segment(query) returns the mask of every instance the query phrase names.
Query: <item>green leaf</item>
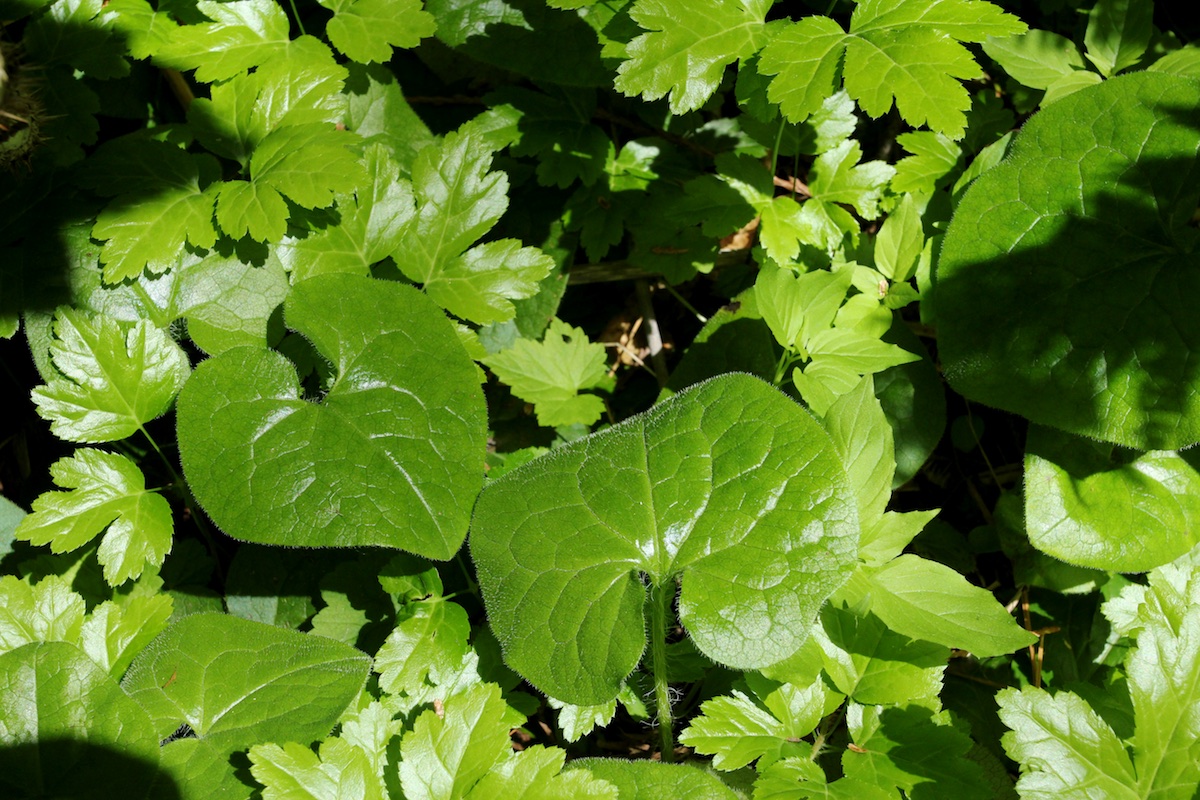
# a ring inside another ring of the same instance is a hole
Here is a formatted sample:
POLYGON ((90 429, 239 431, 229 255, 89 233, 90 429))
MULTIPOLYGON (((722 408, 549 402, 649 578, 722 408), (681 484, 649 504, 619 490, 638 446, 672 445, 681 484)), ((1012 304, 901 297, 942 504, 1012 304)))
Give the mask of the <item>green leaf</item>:
POLYGON ((459 668, 469 651, 470 624, 466 611, 459 604, 436 597, 428 600, 412 603, 408 608, 409 616, 399 621, 376 655, 374 669, 380 674, 379 683, 381 689, 391 694, 410 693, 415 694, 427 676, 439 684, 441 678, 459 668))
POLYGON ((828 271, 819 269, 799 275, 792 269, 768 267, 760 270, 755 286, 755 297, 758 309, 779 344, 787 349, 798 350, 806 347, 818 334, 830 328, 850 286, 851 270, 828 271))
POLYGON ((230 181, 221 185, 216 204, 216 220, 226 233, 238 239, 246 234, 260 241, 277 242, 286 234, 288 213, 285 198, 304 208, 323 208, 332 204, 337 193, 350 193, 366 181, 365 171, 350 147, 358 138, 322 124, 299 124, 277 129, 267 134, 254 150, 250 160, 251 181, 230 181))
POLYGON ((553 697, 584 704, 603 702, 617 695, 621 682, 639 662, 646 643, 643 610, 647 587, 670 587, 681 577, 680 619, 699 650, 711 659, 739 668, 758 668, 786 657, 802 643, 822 601, 847 578, 857 551, 857 518, 841 465, 825 433, 801 408, 767 385, 746 375, 725 375, 670 398, 644 414, 567 445, 488 484, 477 503, 471 545, 489 617, 510 666, 553 697))
POLYGON ((337 194, 337 209, 340 219, 339 223, 301 238, 287 238, 280 247, 280 258, 290 269, 294 280, 302 280, 313 275, 341 272, 369 275, 371 266, 388 257, 401 244, 405 227, 416 214, 411 184, 400 178, 400 169, 382 143, 367 146, 362 163, 366 171, 366 181, 351 192, 337 194))
POLYGON ((170 39, 171 32, 178 26, 166 11, 155 10, 146 0, 110 0, 103 5, 107 18, 111 19, 112 28, 122 36, 129 55, 136 59, 146 59, 170 39))
POLYGON ((860 143, 854 140, 847 140, 831 150, 818 156, 811 169, 809 176, 809 188, 813 198, 827 204, 841 204, 853 206, 864 219, 873 220, 879 216, 879 204, 884 189, 895 172, 893 167, 881 161, 859 163, 862 153, 860 143))
POLYGON ((761 771, 754 785, 753 800, 895 800, 895 790, 886 790, 876 785, 845 777, 826 784, 826 777, 821 767, 803 756, 780 761, 761 771))
POLYGON ((371 659, 356 649, 331 640, 221 614, 194 614, 176 622, 136 657, 121 685, 150 715, 159 740, 168 736, 185 723, 201 738, 228 753, 264 741, 316 740, 324 738, 364 685, 371 659))
POLYGON ((1153 14, 1154 8, 1152 0, 1098 0, 1088 14, 1088 24, 1085 35, 1086 56, 1107 78, 1137 63, 1147 48, 1153 35, 1153 14))
POLYGON ((1002 739, 1005 751, 1023 766, 1017 788, 1023 798, 1034 800, 1082 800, 1089 797, 1101 796, 1115 800, 1133 800, 1144 796, 1135 787, 1134 770, 1128 752, 1111 728, 1082 698, 1068 691, 1060 691, 1053 696, 1044 690, 1029 686, 1022 689, 1005 688, 995 696, 1000 708, 1000 718, 1011 730, 1002 739))
POLYGON ((115 678, 120 678, 138 653, 166 628, 173 610, 172 598, 167 594, 133 595, 124 602, 106 601, 95 608, 84 623, 80 635, 80 646, 95 662, 115 678))
POLYGON ((549 427, 577 424, 592 425, 604 411, 603 401, 595 395, 579 394, 581 390, 609 387, 611 382, 607 375, 606 353, 602 344, 589 342, 584 332, 555 318, 551 322, 542 341, 538 343, 525 338, 519 339, 509 348, 484 359, 484 363, 521 399, 534 403, 539 424, 549 427))
POLYGON ((51 422, 51 429, 56 436, 70 441, 83 442, 111 441, 131 436, 145 424, 166 412, 190 373, 187 356, 165 332, 142 320, 130 326, 104 315, 91 315, 64 307, 56 313, 50 356, 61 377, 52 378, 47 385, 33 389, 33 399, 41 416, 51 422))
POLYGON ((334 12, 334 17, 326 24, 326 34, 333 45, 354 62, 387 62, 392 56, 392 48, 414 48, 422 39, 433 35, 436 25, 433 17, 422 8, 421 0, 320 0, 322 5, 334 12))
POLYGON ((316 546, 395 546, 442 560, 453 555, 465 537, 472 501, 482 483, 486 415, 475 369, 443 314, 411 287, 346 274, 314 277, 295 286, 285 303, 285 321, 334 361, 338 374, 320 404, 302 399, 293 365, 276 352, 250 347, 232 349, 201 364, 181 395, 178 410, 178 433, 185 476, 197 499, 223 531, 259 543, 316 546))
POLYGON ((871 612, 879 616, 893 631, 910 637, 970 651, 980 658, 1008 653, 1036 641, 1035 635, 1021 629, 989 592, 969 584, 963 576, 943 565, 905 553, 880 569, 857 573, 844 593, 851 597, 869 597, 871 612))
POLYGON ((713 768, 726 771, 736 770, 758 759, 758 770, 780 759, 811 751, 811 747, 799 739, 811 733, 830 708, 839 704, 842 698, 818 680, 804 687, 787 684, 773 686, 774 690, 761 699, 753 698, 740 691, 703 702, 700 713, 680 736, 680 742, 695 749, 700 754, 713 756, 713 768))
POLYGON ((406 101, 403 91, 391 70, 381 65, 368 66, 351 64, 349 77, 345 88, 348 95, 348 108, 345 123, 348 129, 358 134, 368 145, 375 141, 385 144, 400 167, 403 176, 408 178, 416 154, 427 146, 435 144, 436 140, 427 126, 406 101))
POLYGON ((1036 89, 1046 89, 1055 82, 1075 71, 1085 69, 1086 65, 1076 46, 1067 38, 1049 31, 1033 29, 1023 34, 1001 38, 989 38, 983 44, 984 51, 992 58, 1013 78, 1026 86, 1036 89))
POLYGON ((534 800, 619 800, 618 790, 614 785, 594 777, 585 769, 563 770, 566 752, 558 748, 548 748, 535 744, 500 761, 475 786, 467 796, 467 800, 508 800, 515 797, 534 800))
POLYGON ((465 796, 468 790, 488 773, 510 749, 509 730, 525 721, 507 706, 501 697, 499 687, 493 684, 482 684, 445 699, 443 714, 429 709, 418 717, 411 732, 401 740, 399 772, 405 798, 409 800, 448 800, 465 796))
POLYGON ((1195 78, 1200 76, 1200 47, 1193 45, 1188 45, 1165 55, 1148 66, 1147 70, 1161 72, 1195 78))
POLYGON ((897 135, 897 142, 912 155, 902 159, 895 164, 895 174, 890 185, 891 190, 898 193, 932 194, 944 178, 953 171, 962 155, 962 151, 958 144, 945 135, 930 131, 917 131, 897 135))
POLYGON ((891 496, 891 487, 895 464, 893 434, 874 391, 873 382, 868 375, 855 389, 839 397, 823 416, 822 422, 845 466, 849 485, 854 487, 860 521, 864 527, 872 524, 882 517, 891 496))
POLYGON ((1194 109, 1200 106, 1200 87, 1193 80, 1157 73, 1136 73, 1082 90, 1040 112, 1022 129, 1007 160, 975 181, 958 207, 942 246, 936 282, 939 353, 951 386, 968 398, 1017 413, 1044 425, 1138 449, 1179 449, 1200 440, 1200 374, 1189 353, 1200 345, 1200 322, 1187 298, 1192 289, 1197 231, 1190 225, 1200 191, 1192 178, 1200 129, 1194 109))
POLYGON ((633 761, 613 759, 585 758, 572 761, 569 769, 589 772, 593 777, 617 786, 619 800, 639 800, 643 798, 687 798, 691 800, 737 800, 738 796, 715 776, 688 764, 669 764, 646 760, 633 761))
POLYGON ((906 281, 916 272, 917 263, 925 244, 920 213, 911 194, 905 194, 883 224, 876 239, 874 252, 876 267, 888 280, 900 282, 906 281))
POLYGON ((851 18, 849 35, 829 17, 809 16, 782 29, 763 47, 758 71, 774 76, 767 94, 789 120, 798 123, 817 110, 821 101, 839 89, 844 75, 845 88, 867 114, 879 118, 895 104, 903 118, 915 127, 928 123, 933 130, 958 140, 966 127, 965 111, 971 106, 967 91, 956 79, 972 79, 982 74, 963 42, 982 42, 989 36, 1006 36, 1023 32, 1026 26, 991 3, 980 0, 911 0, 900 5, 882 0, 861 0, 851 18))
POLYGON ((558 711, 557 722, 566 741, 576 742, 597 728, 607 726, 613 719, 617 710, 617 699, 597 704, 585 705, 568 704, 553 698, 547 698, 548 705, 558 711))
POLYGON ((17 530, 17 536, 36 545, 49 544, 53 553, 75 551, 103 533, 98 555, 107 582, 114 587, 141 575, 146 568, 160 566, 171 545, 173 530, 172 510, 166 498, 146 489, 144 476, 136 464, 124 456, 91 449, 79 449, 72 456, 56 461, 49 469, 56 485, 70 490, 45 492, 33 502, 33 512, 23 519, 17 530))
POLYGON ((292 742, 284 745, 262 744, 250 747, 250 772, 263 787, 262 800, 385 800, 387 795, 383 782, 375 773, 367 756, 363 751, 342 739, 334 737, 321 742, 318 755, 307 747, 292 742))
POLYGON ((159 740, 145 711, 122 691, 117 682, 73 645, 58 642, 31 644, 0 655, 0 793, 7 797, 157 798, 163 784, 158 770, 159 740))
POLYGON ((185 244, 208 249, 216 243, 216 232, 213 222, 213 208, 216 189, 220 184, 210 185, 219 173, 215 160, 206 155, 193 155, 166 143, 142 141, 135 162, 142 181, 129 184, 130 192, 117 197, 98 215, 91 236, 104 243, 100 256, 106 282, 113 284, 140 275, 144 269, 156 274, 164 272, 176 263, 185 244))
POLYGON ((970 738, 945 721, 945 714, 935 716, 929 709, 917 706, 877 708, 851 705, 846 716, 856 748, 845 750, 841 759, 846 777, 888 789, 901 788, 910 800, 933 800, 950 797, 978 800, 991 800, 992 795, 979 765, 965 757, 972 744, 970 738))
POLYGON ((1031 543, 1040 550, 1072 564, 1121 572, 1143 572, 1174 560, 1200 543, 1200 458, 1191 450, 1138 452, 1036 426, 1031 426, 1026 444, 1026 524, 1031 543))
POLYGON ((83 599, 72 591, 67 583, 57 576, 50 576, 33 585, 12 576, 2 576, 0 582, 0 652, 12 651, 28 643, 59 641, 75 644, 79 641, 85 610, 83 599))
POLYGON ((943 673, 950 656, 949 647, 906 637, 890 630, 879 617, 873 614, 862 615, 828 604, 821 610, 822 628, 815 634, 822 647, 824 670, 835 687, 852 700, 863 705, 897 705, 918 704, 939 710, 943 673))
POLYGON ((671 113, 679 114, 700 108, 715 91, 728 65, 736 60, 748 58, 762 46, 766 38, 765 16, 772 3, 768 0, 717 0, 707 3, 702 14, 682 0, 636 0, 629 11, 629 16, 646 31, 626 45, 627 58, 618 69, 615 88, 627 95, 640 95, 646 100, 655 100, 669 95, 671 113))
POLYGON ((490 170, 492 154, 473 130, 448 134, 440 147, 427 148, 419 153, 413 167, 413 187, 417 203, 417 215, 406 228, 400 245, 392 255, 405 276, 421 284, 432 299, 455 315, 472 322, 483 323, 512 319, 516 312, 510 300, 531 297, 538 291, 538 283, 553 269, 553 260, 536 248, 522 247, 516 240, 502 239, 467 249, 494 226, 508 206, 506 174, 490 170))
POLYGON ((271 58, 287 54, 290 49, 302 48, 310 52, 314 46, 329 52, 324 44, 309 36, 302 36, 293 41, 290 37, 288 20, 283 8, 272 0, 234 0, 230 2, 199 0, 195 7, 213 22, 181 26, 172 30, 167 43, 157 49, 153 57, 159 65, 182 70, 196 69, 196 79, 209 83, 228 79, 265 63, 271 58))
POLYGON ((45 13, 33 20, 26 27, 21 42, 24 57, 43 68, 65 63, 85 73, 90 77, 103 80, 129 75, 129 63, 123 56, 123 45, 112 34, 102 0, 58 0, 48 6, 45 13))
POLYGON ((861 375, 881 371, 890 367, 919 360, 919 356, 872 336, 851 328, 835 327, 817 333, 806 345, 815 362, 819 359, 829 363, 834 362, 861 375))

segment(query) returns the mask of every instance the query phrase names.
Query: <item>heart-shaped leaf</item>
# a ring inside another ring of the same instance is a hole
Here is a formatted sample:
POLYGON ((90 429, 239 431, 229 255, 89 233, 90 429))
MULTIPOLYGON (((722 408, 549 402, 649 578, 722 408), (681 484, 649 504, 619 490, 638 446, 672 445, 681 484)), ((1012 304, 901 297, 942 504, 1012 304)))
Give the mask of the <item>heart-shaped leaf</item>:
POLYGON ((787 657, 802 644, 822 602, 848 578, 857 555, 858 523, 854 500, 835 448, 819 424, 796 403, 754 377, 734 374, 707 381, 613 427, 560 448, 490 483, 478 500, 470 545, 489 617, 509 664, 547 694, 574 704, 600 703, 617 696, 622 680, 636 667, 646 645, 645 584, 672 592, 675 579, 682 578, 679 616, 698 648, 713 660, 738 668, 759 668, 787 657))
POLYGON ((285 322, 306 337, 334 364, 338 375, 320 403, 303 398, 293 365, 277 352, 257 347, 233 348, 201 364, 178 400, 178 433, 184 472, 197 499, 217 524, 231 536, 260 543, 299 546, 388 546, 439 559, 451 558, 465 538, 472 503, 482 483, 487 414, 475 369, 445 315, 415 288, 352 275, 324 275, 296 284, 285 303, 285 322))
POLYGON ((1200 453, 1194 448, 1182 451, 1134 451, 1032 425, 1027 440, 1025 493, 1026 525, 1031 543, 1040 550, 1072 564, 1112 571, 1141 572, 1166 564, 1192 549, 1200 540, 1200 453))
POLYGON ((1034 116, 1020 133, 1006 162, 979 178, 966 193, 947 232, 938 267, 936 293, 939 353, 952 386, 968 398, 1021 414, 1035 422, 1138 449, 1178 449, 1200 440, 1200 318, 1193 299, 1200 289, 1197 230, 1190 225, 1200 194, 1200 83, 1180 77, 1142 71, 1072 93, 1034 116))

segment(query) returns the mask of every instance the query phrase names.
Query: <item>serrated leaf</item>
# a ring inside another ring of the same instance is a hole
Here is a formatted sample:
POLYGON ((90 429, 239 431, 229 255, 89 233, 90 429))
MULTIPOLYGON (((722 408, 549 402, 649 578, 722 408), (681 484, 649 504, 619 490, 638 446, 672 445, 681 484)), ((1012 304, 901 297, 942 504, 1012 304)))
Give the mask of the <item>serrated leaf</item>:
POLYGON ((915 127, 928 123, 933 130, 960 139, 967 122, 964 112, 971 106, 968 93, 956 79, 971 79, 981 72, 962 42, 981 42, 989 36, 1007 36, 1023 32, 1026 25, 990 3, 979 0, 917 0, 898 4, 884 0, 861 0, 852 15, 849 34, 828 17, 810 16, 784 28, 763 47, 758 70, 773 77, 768 95, 790 121, 799 122, 817 110, 821 101, 839 89, 844 76, 845 88, 865 112, 876 118, 884 114, 895 104, 904 119, 915 127))
POLYGON ((878 570, 859 571, 851 580, 845 594, 857 598, 869 598, 871 612, 877 615, 894 631, 910 637, 970 651, 980 657, 1009 653, 1036 640, 1033 634, 1021 628, 988 591, 969 584, 963 576, 943 565, 906 553, 878 570))
POLYGON ((930 131, 917 131, 897 135, 897 142, 912 155, 900 160, 895 165, 895 174, 891 182, 891 190, 898 193, 932 194, 942 179, 953 171, 957 165, 962 152, 958 144, 942 134, 930 131))
POLYGON ((176 622, 137 656, 122 681, 123 689, 149 713, 159 739, 168 737, 184 722, 202 739, 227 752, 265 741, 314 740, 324 738, 350 702, 357 697, 364 684, 371 659, 352 647, 320 637, 220 614, 193 614, 176 622))
POLYGON ((761 771, 754 785, 753 800, 893 800, 895 796, 894 788, 889 791, 876 785, 851 778, 843 777, 831 783, 826 783, 826 777, 822 768, 807 758, 799 757, 780 761, 761 771))
POLYGON ((995 696, 1000 708, 1000 719, 1012 730, 1004 735, 1002 742, 1007 753, 1023 766, 1017 788, 1023 798, 1034 800, 1082 800, 1089 797, 1102 796, 1116 800, 1133 800, 1144 796, 1136 790, 1133 766, 1123 744, 1105 721, 1080 697, 1068 691, 1060 691, 1052 696, 1045 690, 1029 686, 1021 690, 1010 688, 1001 691, 995 696))
POLYGON ((104 4, 105 17, 111 20, 112 27, 121 35, 130 56, 136 59, 146 59, 171 39, 171 32, 178 26, 166 11, 158 11, 145 0, 110 0, 104 4))
POLYGON ((406 227, 416 212, 411 184, 400 177, 400 169, 382 143, 366 147, 362 161, 367 178, 354 191, 336 195, 339 222, 301 238, 287 238, 279 248, 281 259, 290 269, 294 280, 302 280, 313 275, 340 272, 368 275, 371 266, 384 259, 400 245, 406 227))
POLYGON ((672 587, 681 576, 680 619, 699 650, 710 658, 740 668, 766 666, 798 648, 821 603, 845 578, 856 555, 857 523, 853 502, 831 443, 815 421, 778 391, 747 375, 725 375, 670 398, 644 414, 560 448, 489 483, 477 503, 471 543, 486 606, 507 662, 536 686, 567 702, 598 703, 613 698, 645 649, 643 574, 652 587, 672 587), (771 575, 769 591, 763 591, 763 575, 771 575))
POLYGON ((173 532, 172 510, 166 498, 145 488, 145 479, 137 465, 124 456, 91 449, 82 449, 52 464, 50 471, 56 484, 70 491, 45 492, 33 502, 33 512, 23 519, 17 530, 17 536, 36 545, 49 544, 53 552, 62 553, 78 549, 103 532, 98 555, 107 582, 114 587, 141 575, 147 567, 159 567, 170 548, 173 532))
POLYGON ((1200 540, 1200 462, 1193 450, 1140 452, 1081 438, 1039 426, 1031 426, 1027 440, 1026 463, 1026 524, 1031 543, 1040 550, 1072 564, 1122 572, 1142 572, 1167 563, 1191 550, 1200 540))
POLYGON ((335 361, 338 376, 320 404, 302 400, 293 365, 274 351, 250 347, 234 348, 201 364, 179 399, 178 429, 184 473, 195 496, 224 531, 253 542, 316 546, 384 545, 443 559, 454 554, 465 536, 472 501, 483 480, 484 403, 475 370, 447 319, 431 302, 409 287, 354 275, 317 276, 294 286, 285 304, 285 322, 335 361), (399 530, 393 520, 406 520, 399 530))
POLYGON ((321 0, 321 4, 334 12, 334 17, 326 24, 326 34, 333 45, 351 60, 364 63, 388 61, 392 55, 392 47, 413 48, 424 38, 432 36, 436 28, 434 18, 422 8, 421 0, 321 0))
POLYGON ((472 130, 448 134, 440 147, 422 150, 413 166, 413 187, 417 202, 417 213, 392 256, 403 273, 412 280, 424 284, 425 291, 444 308, 463 319, 483 323, 511 319, 516 313, 510 300, 531 297, 537 292, 538 284, 552 269, 554 260, 534 248, 521 247, 515 240, 505 239, 467 249, 495 225, 508 206, 506 175, 499 171, 489 171, 492 155, 472 130))
POLYGON ((594 777, 586 770, 563 770, 566 752, 558 748, 548 748, 535 744, 501 761, 474 786, 465 800, 505 800, 516 797, 534 800, 619 800, 618 790, 614 785, 594 777))
POLYGON ((971 738, 936 716, 929 709, 918 706, 876 708, 851 705, 847 717, 856 748, 844 750, 842 762, 846 777, 892 790, 899 787, 911 800, 934 800, 948 796, 976 800, 990 800, 992 795, 979 766, 965 756, 971 745, 971 738))
POLYGON ((715 0, 706 4, 702 14, 680 0, 636 0, 628 15, 647 31, 629 42, 625 49, 627 58, 618 69, 615 88, 627 95, 641 95, 646 101, 668 96, 672 113, 679 114, 699 108, 715 91, 728 64, 751 56, 761 47, 766 37, 765 15, 771 4, 768 0, 715 0))
POLYGON ((33 390, 33 399, 41 416, 51 422, 51 430, 60 438, 78 442, 111 441, 131 436, 145 424, 166 412, 190 373, 187 356, 166 333, 143 320, 128 326, 104 315, 91 315, 64 307, 56 313, 54 328, 56 336, 50 347, 51 358, 60 376, 33 390))
POLYGON ((1137 63, 1149 44, 1154 33, 1153 20, 1154 6, 1152 0, 1098 0, 1090 11, 1084 41, 1088 58, 1107 78, 1137 63))
POLYGON ((837 689, 854 701, 863 705, 924 705, 936 710, 940 708, 943 673, 950 656, 949 647, 924 641, 914 640, 890 630, 879 617, 873 614, 860 615, 828 603, 821 611, 822 628, 815 633, 823 651, 824 671, 837 689))
POLYGON ((818 156, 812 167, 809 177, 809 188, 813 197, 827 204, 850 204, 865 219, 876 219, 879 215, 879 204, 884 189, 895 172, 895 168, 881 161, 859 163, 862 153, 860 144, 854 140, 847 140, 831 150, 818 156))
POLYGON ((691 800, 737 800, 738 796, 716 776, 689 764, 669 764, 647 760, 628 760, 591 758, 573 760, 569 769, 589 772, 594 777, 617 787, 619 798, 687 798, 691 800))
POLYGON ((48 6, 45 12, 31 21, 26 27, 20 43, 26 57, 43 68, 65 63, 93 78, 103 80, 121 77, 129 74, 129 62, 123 57, 124 49, 121 42, 112 34, 102 0, 57 0, 48 6))
POLYGON ((250 771, 256 781, 263 786, 262 800, 384 800, 387 796, 382 779, 376 775, 365 753, 342 739, 334 737, 321 742, 318 755, 307 747, 295 743, 255 745, 249 749, 250 771))
POLYGON ((74 644, 78 642, 84 619, 85 606, 82 598, 73 592, 65 581, 56 576, 50 576, 33 585, 12 576, 2 576, 0 582, 0 652, 10 651, 30 643, 56 641, 68 642, 74 644))
POLYGON ((380 674, 379 685, 382 690, 391 694, 406 692, 415 694, 423 681, 431 676, 436 684, 439 677, 447 674, 458 668, 467 654, 470 623, 465 610, 458 604, 438 597, 410 604, 408 609, 409 616, 400 620, 376 655, 374 669, 380 674))
POLYGON ((38 797, 153 798, 155 783, 160 787, 158 739, 145 712, 121 690, 119 684, 75 646, 59 642, 30 644, 0 655, 0 793, 9 797, 38 797))
POLYGON ((534 403, 539 423, 548 427, 594 423, 604 411, 603 401, 598 396, 578 393, 583 390, 607 386, 606 352, 602 345, 588 341, 585 333, 555 318, 551 322, 541 343, 522 338, 516 341, 512 347, 484 359, 484 363, 521 399, 534 403))
POLYGON ((443 715, 431 710, 418 716, 411 732, 401 740, 399 774, 405 797, 411 800, 450 800, 461 797, 493 768, 509 748, 509 730, 523 721, 505 703, 496 684, 482 684, 445 699, 443 715))
POLYGON ((348 96, 345 125, 360 136, 368 145, 374 141, 380 141, 386 145, 399 166, 404 177, 408 178, 416 154, 425 147, 437 142, 427 126, 406 101, 403 91, 391 70, 381 65, 352 65, 345 89, 348 96))
POLYGON ((1200 376, 1189 353, 1200 345, 1200 321, 1188 302, 1195 265, 1193 216, 1197 200, 1195 152, 1200 138, 1200 86, 1188 79, 1157 73, 1135 73, 1084 89, 1047 107, 1022 129, 1006 162, 977 179, 959 205, 944 240, 937 275, 938 350, 951 386, 968 398, 1020 414, 1037 423, 1139 449, 1179 449, 1200 440, 1200 376))
POLYGON ((116 679, 122 676, 136 655, 166 628, 173 610, 172 598, 165 594, 131 596, 124 604, 108 600, 96 607, 83 624, 80 635, 80 646, 93 660, 116 679))
POLYGON ((595 729, 609 724, 613 719, 617 710, 617 699, 598 704, 586 705, 568 704, 553 698, 547 698, 548 704, 558 711, 557 722, 566 741, 575 742, 595 729))
POLYGON ((144 175, 140 184, 134 184, 132 193, 119 195, 101 211, 92 230, 92 237, 105 243, 100 255, 106 282, 112 284, 140 275, 144 269, 156 274, 164 272, 175 264, 186 243, 201 248, 211 248, 217 239, 213 223, 215 188, 211 183, 218 173, 217 165, 210 156, 189 154, 169 144, 157 142, 142 142, 135 161, 144 175))
POLYGON ((234 0, 230 2, 199 0, 195 7, 213 22, 180 26, 170 31, 168 42, 158 48, 154 55, 157 64, 181 70, 195 70, 197 79, 209 83, 230 79, 294 48, 329 50, 324 44, 310 36, 302 36, 292 41, 289 31, 289 22, 283 8, 272 0, 234 0))

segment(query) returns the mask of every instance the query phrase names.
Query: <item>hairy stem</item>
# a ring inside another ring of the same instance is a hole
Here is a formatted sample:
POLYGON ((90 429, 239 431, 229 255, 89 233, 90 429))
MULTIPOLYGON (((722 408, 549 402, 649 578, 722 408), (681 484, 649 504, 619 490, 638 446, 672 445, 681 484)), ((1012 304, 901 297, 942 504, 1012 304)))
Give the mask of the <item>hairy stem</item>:
POLYGON ((675 591, 675 581, 669 578, 665 584, 651 588, 651 665, 661 746, 661 762, 668 763, 674 760, 673 722, 670 692, 667 677, 667 631, 673 619, 673 602, 675 591))

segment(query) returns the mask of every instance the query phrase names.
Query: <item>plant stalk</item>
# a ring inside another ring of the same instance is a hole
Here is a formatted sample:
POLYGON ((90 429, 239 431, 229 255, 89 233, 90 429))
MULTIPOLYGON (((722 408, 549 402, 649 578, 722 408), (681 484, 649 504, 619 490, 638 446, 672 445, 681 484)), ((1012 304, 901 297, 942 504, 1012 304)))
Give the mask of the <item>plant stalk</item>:
POLYGON ((651 588, 651 665, 661 746, 660 760, 667 764, 674 760, 673 720, 667 666, 667 633, 673 618, 673 603, 675 592, 675 582, 673 578, 651 588))

